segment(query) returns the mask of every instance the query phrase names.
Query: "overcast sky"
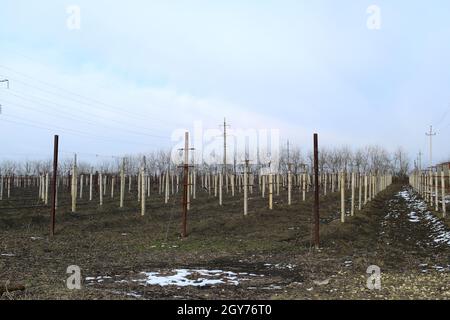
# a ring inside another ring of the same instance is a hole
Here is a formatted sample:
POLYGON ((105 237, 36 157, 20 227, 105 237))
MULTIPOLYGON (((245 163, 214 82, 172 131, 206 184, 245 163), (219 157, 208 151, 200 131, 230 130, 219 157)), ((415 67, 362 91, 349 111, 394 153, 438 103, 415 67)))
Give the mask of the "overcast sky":
POLYGON ((10 89, 0 83, 0 103, 2 107, 0 118, 0 159, 40 158, 52 155, 52 134, 60 134, 62 153, 78 152, 81 159, 88 159, 92 154, 111 155, 145 151, 172 146, 171 136, 175 129, 191 128, 195 121, 202 121, 204 128, 218 129, 225 116, 232 128, 278 128, 283 140, 288 138, 303 149, 311 149, 312 132, 319 132, 321 145, 331 146, 346 145, 355 147, 376 143, 391 150, 402 145, 414 159, 419 150, 428 155, 428 140, 425 133, 433 123, 438 134, 433 140, 435 161, 449 157, 450 103, 450 3, 446 1, 333 1, 255 1, 136 1, 50 1, 0 0, 0 79, 10 79, 10 89), (366 9, 375 4, 381 11, 380 29, 368 29, 367 21, 375 16, 366 9), (80 29, 68 28, 73 17, 66 9, 72 5, 80 7, 80 29))

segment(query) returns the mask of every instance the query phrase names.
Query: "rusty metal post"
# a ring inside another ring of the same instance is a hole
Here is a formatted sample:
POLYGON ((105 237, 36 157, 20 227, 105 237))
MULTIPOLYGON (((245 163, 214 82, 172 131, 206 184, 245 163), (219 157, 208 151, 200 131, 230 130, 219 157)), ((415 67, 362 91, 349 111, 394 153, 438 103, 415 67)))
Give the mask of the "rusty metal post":
POLYGON ((314 199, 314 225, 315 223, 314 232, 314 238, 315 248, 318 249, 320 244, 319 229, 320 216, 319 215, 319 179, 318 156, 318 134, 314 134, 314 176, 315 180, 314 187, 315 194, 314 199))
POLYGON ((57 175, 58 159, 58 147, 59 139, 58 135, 54 135, 54 150, 53 165, 53 169, 52 190, 52 202, 51 223, 51 236, 54 236, 55 226, 56 204, 56 191, 57 193, 56 186, 57 175))

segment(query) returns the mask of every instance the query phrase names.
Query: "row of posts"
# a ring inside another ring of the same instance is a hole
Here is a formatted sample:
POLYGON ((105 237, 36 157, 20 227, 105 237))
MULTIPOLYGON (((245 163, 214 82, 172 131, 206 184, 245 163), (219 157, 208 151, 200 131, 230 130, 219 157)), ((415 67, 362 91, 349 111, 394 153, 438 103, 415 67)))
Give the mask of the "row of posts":
POLYGON ((442 211, 442 217, 446 218, 446 198, 449 193, 449 185, 450 167, 446 174, 444 170, 438 170, 435 168, 432 169, 419 171, 419 170, 414 171, 409 177, 409 183, 436 212, 442 211))
MULTIPOLYGON (((262 198, 268 198, 268 208, 272 211, 274 195, 279 196, 282 189, 287 191, 287 204, 291 205, 293 201, 293 190, 298 189, 298 199, 306 202, 306 196, 313 188, 313 182, 312 175, 306 172, 295 174, 290 170, 285 174, 272 173, 264 174, 250 173, 248 160, 242 174, 223 174, 222 172, 210 173, 189 172, 188 194, 187 201, 189 210, 191 198, 195 200, 197 196, 197 185, 200 181, 201 190, 218 199, 218 205, 223 206, 223 195, 224 191, 234 197, 236 193, 244 193, 244 215, 248 215, 248 196, 254 194, 256 187, 262 198)), ((157 185, 160 195, 164 193, 164 203, 168 204, 170 196, 179 192, 181 179, 180 174, 168 171, 157 176, 147 174, 144 165, 140 170, 138 175, 126 175, 124 161, 121 167, 119 176, 97 173, 79 174, 75 161, 70 175, 59 177, 56 184, 57 190, 70 184, 71 200, 71 212, 77 212, 77 199, 83 199, 85 188, 88 189, 89 202, 93 200, 93 183, 97 184, 100 206, 102 206, 108 190, 111 198, 114 198, 116 185, 119 184, 119 207, 124 208, 124 198, 126 188, 131 194, 133 181, 137 183, 137 201, 141 203, 141 215, 145 215, 145 199, 149 198, 153 183, 157 185)), ((345 214, 346 190, 350 190, 351 198, 350 214, 354 215, 357 198, 358 211, 378 193, 392 183, 392 175, 382 175, 339 172, 340 173, 323 173, 319 175, 320 190, 325 197, 328 193, 341 192, 341 221, 345 222, 345 214)), ((39 199, 47 206, 49 195, 49 174, 45 173, 36 177, 26 176, 8 177, 0 176, 0 200, 3 199, 4 186, 9 199, 12 183, 17 187, 25 187, 38 186, 39 199)), ((431 180, 426 173, 422 177, 422 181, 429 184, 431 180)), ((419 186, 420 190, 426 190, 419 186)))

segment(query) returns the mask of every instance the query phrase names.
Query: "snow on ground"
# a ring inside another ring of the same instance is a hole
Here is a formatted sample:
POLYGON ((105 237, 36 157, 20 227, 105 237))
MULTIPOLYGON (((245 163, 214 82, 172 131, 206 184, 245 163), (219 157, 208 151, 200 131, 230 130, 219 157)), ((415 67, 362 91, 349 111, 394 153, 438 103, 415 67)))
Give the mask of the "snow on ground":
POLYGON ((282 263, 274 264, 267 263, 263 265, 268 268, 281 269, 286 269, 293 270, 293 269, 298 266, 294 264, 286 264, 282 263))
POLYGON ((418 217, 416 212, 412 211, 413 212, 408 213, 409 221, 412 222, 420 222, 420 221, 419 217, 418 217))
POLYGON ((200 287, 208 285, 228 284, 237 285, 239 284, 237 274, 233 272, 227 272, 220 270, 202 270, 180 269, 176 269, 172 271, 176 274, 169 275, 165 275, 158 272, 143 272, 146 278, 142 280, 132 280, 136 282, 145 282, 146 285, 157 285, 164 286, 171 285, 183 287, 186 286, 195 286, 200 287))
MULTIPOLYGON (((133 279, 131 281, 145 286, 149 285, 170 286, 175 286, 182 287, 191 286, 198 287, 218 285, 238 285, 242 281, 250 280, 249 277, 264 277, 264 275, 258 275, 256 274, 243 272, 237 273, 229 271, 217 270, 195 269, 173 269, 175 270, 170 270, 154 272, 141 272, 140 275, 144 277, 133 279)), ((90 284, 96 283, 101 283, 108 279, 112 279, 112 277, 106 276, 100 276, 96 277, 86 277, 85 280, 90 284)), ((127 280, 122 279, 120 280, 115 280, 116 283, 127 283, 127 280)))
POLYGON ((0 254, 0 256, 10 257, 14 257, 15 255, 16 254, 8 253, 4 253, 0 254))
POLYGON ((413 223, 423 223, 430 227, 430 232, 429 239, 438 244, 445 244, 450 245, 450 232, 443 222, 429 211, 427 208, 427 204, 421 199, 419 199, 417 195, 412 193, 411 190, 405 190, 398 193, 397 195, 403 198, 406 201, 408 208, 412 210, 408 214, 409 221, 413 223))

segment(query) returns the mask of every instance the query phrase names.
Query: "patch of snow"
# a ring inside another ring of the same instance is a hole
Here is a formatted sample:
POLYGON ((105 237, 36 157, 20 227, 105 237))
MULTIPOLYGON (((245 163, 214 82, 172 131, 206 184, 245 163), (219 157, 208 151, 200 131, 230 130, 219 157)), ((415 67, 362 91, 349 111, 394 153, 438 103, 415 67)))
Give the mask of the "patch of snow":
POLYGON ((429 238, 435 243, 440 244, 445 244, 450 245, 450 232, 442 221, 431 213, 427 208, 427 204, 424 201, 417 198, 418 195, 412 194, 410 190, 405 190, 398 193, 398 196, 402 197, 407 202, 407 206, 412 210, 409 214, 408 212, 409 221, 413 223, 421 222, 422 223, 426 223, 430 230, 429 238))
POLYGON ((147 279, 142 280, 135 280, 139 282, 144 282, 148 285, 153 285, 166 286, 171 285, 183 287, 186 286, 193 286, 200 287, 208 285, 229 284, 238 285, 239 281, 236 280, 235 273, 229 272, 224 272, 220 270, 200 270, 178 269, 174 269, 175 275, 162 275, 158 272, 143 272, 147 279), (201 276, 196 279, 193 277, 194 272, 201 276))
POLYGON ((127 296, 131 296, 135 298, 140 298, 143 296, 134 292, 129 292, 131 293, 126 293, 127 296))
POLYGON ((267 287, 263 287, 260 289, 267 290, 281 290, 282 288, 283 287, 276 285, 272 284, 267 287))
MULTIPOLYGON (((129 283, 129 281, 137 283, 145 286, 149 285, 170 286, 184 287, 191 286, 198 287, 220 285, 238 285, 243 281, 248 281, 252 277, 264 277, 264 275, 251 274, 245 272, 239 273, 229 271, 200 269, 174 269, 155 272, 140 272, 144 277, 129 280, 123 279, 116 279, 113 283, 129 283)), ((87 284, 91 285, 95 283, 101 283, 113 277, 108 276, 98 276, 96 277, 86 277, 87 284)))
POLYGON ((8 253, 3 253, 5 254, 0 254, 0 256, 10 257, 14 257, 15 255, 16 254, 8 253))
POLYGON ((408 213, 409 221, 414 223, 419 222, 420 222, 420 220, 416 213, 417 212, 411 211, 413 212, 408 213))
POLYGON ((294 264, 282 264, 284 263, 272 264, 267 263, 263 265, 269 268, 282 269, 289 269, 291 270, 298 266, 294 264))

